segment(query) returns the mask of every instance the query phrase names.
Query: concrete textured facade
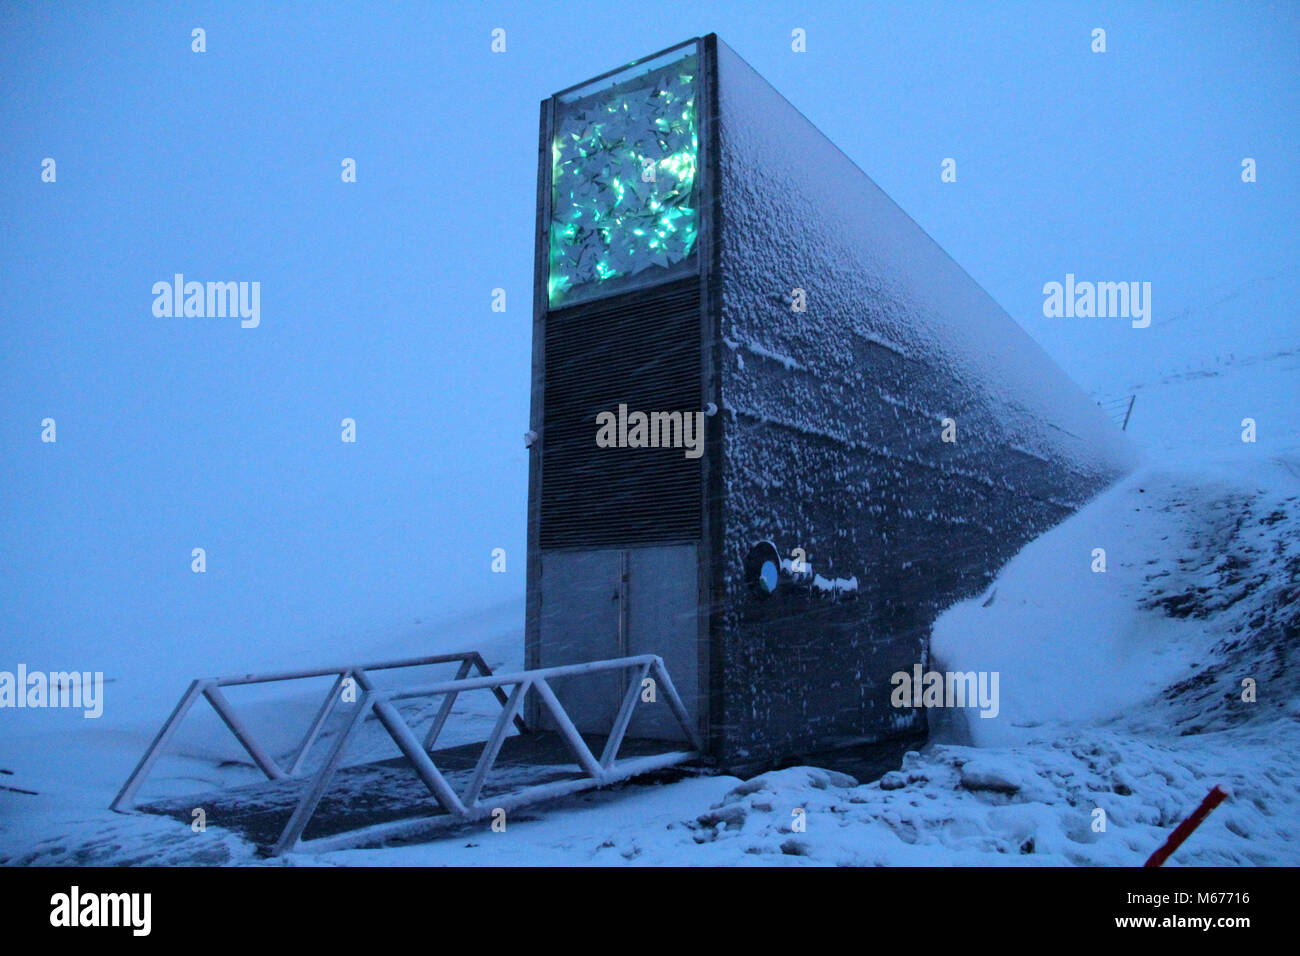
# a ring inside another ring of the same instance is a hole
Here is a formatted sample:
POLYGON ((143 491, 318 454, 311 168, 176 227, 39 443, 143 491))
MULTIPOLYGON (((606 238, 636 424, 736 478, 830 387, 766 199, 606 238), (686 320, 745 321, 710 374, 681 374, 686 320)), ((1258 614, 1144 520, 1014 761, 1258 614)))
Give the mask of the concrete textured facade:
MULTIPOLYGON (((929 628, 943 608, 980 592, 1007 559, 1122 475, 1132 462, 1122 435, 1007 314, 859 169, 726 45, 709 35, 542 103, 532 429, 540 436, 530 452, 528 661, 531 666, 646 652, 662 654, 720 764, 744 766, 924 730, 924 713, 890 706, 890 675, 925 662, 929 628), (673 448, 597 447, 595 414, 619 407, 707 413, 703 454, 696 461, 673 448), (674 241, 667 249, 645 235, 646 211, 673 208, 655 220, 674 241), (626 179, 634 169, 655 168, 653 181, 632 190, 626 179), (586 277, 588 286, 570 293, 568 276, 586 277), (605 125, 639 110, 644 119, 605 125)), ((566 690, 585 730, 599 732, 611 713, 608 688, 593 685, 566 690)), ((646 718, 637 731, 652 736, 668 725, 646 718)))

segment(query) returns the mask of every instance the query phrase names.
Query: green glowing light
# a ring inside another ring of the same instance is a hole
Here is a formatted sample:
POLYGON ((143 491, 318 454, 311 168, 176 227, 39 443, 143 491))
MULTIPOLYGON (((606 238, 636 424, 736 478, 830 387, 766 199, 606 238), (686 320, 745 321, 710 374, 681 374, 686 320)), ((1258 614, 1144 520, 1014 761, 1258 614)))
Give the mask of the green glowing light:
POLYGON ((553 305, 581 287, 676 264, 690 255, 697 237, 694 191, 698 152, 697 116, 694 104, 694 55, 574 102, 557 104, 555 137, 552 146, 552 220, 549 231, 549 296, 553 305))

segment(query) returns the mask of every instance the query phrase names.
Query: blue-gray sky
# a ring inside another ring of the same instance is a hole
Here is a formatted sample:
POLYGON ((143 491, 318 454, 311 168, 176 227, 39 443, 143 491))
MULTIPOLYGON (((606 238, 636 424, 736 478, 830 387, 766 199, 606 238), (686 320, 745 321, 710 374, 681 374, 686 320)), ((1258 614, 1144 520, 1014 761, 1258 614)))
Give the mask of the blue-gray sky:
POLYGON ((309 653, 320 636, 382 631, 522 594, 537 127, 538 102, 549 93, 691 36, 716 31, 857 163, 1089 389, 1119 355, 1145 349, 1151 362, 1288 338, 1296 330, 1300 7, 1291 3, 916 3, 22 4, 0 7, 1 304, 6 332, 0 368, 0 648, 6 661, 112 670, 117 656, 143 659, 183 645, 204 661, 309 653), (1044 319, 1042 285, 1070 272, 1084 279, 1151 281, 1156 334, 1168 318, 1248 287, 1262 289, 1263 307, 1137 340, 1118 324, 1044 319), (260 281, 262 325, 245 330, 233 319, 154 318, 151 285, 178 272, 194 279, 260 281), (507 548, 507 574, 490 573, 491 548, 507 548), (190 572, 191 548, 207 549, 208 573, 190 572), (358 183, 340 182, 342 158, 356 158, 358 183), (340 442, 342 418, 357 420, 357 444, 340 442), (1258 161, 1258 183, 1240 181, 1242 158, 1258 161), (43 418, 57 420, 57 444, 39 441, 43 418), (939 181, 944 157, 957 159, 958 182, 939 181), (1092 28, 1107 30, 1107 53, 1091 52, 1092 28), (807 31, 807 53, 791 52, 791 29, 807 31), (57 160, 57 183, 41 182, 43 158, 57 160), (507 312, 491 311, 491 290, 507 289, 507 312), (192 28, 206 30, 206 53, 191 52, 192 28), (495 27, 506 29, 506 53, 489 49, 495 27))

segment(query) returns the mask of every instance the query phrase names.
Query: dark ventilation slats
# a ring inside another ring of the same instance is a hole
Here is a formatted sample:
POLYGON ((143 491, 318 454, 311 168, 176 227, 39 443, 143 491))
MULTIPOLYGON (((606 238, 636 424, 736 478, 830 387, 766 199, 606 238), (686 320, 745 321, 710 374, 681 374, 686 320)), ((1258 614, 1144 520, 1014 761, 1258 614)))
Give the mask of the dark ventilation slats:
POLYGON ((544 428, 542 436, 540 543, 541 548, 610 546, 697 538, 701 532, 701 459, 687 459, 684 448, 599 448, 596 443, 598 413, 627 405, 627 411, 693 413, 701 410, 701 325, 698 278, 547 313, 545 337, 544 428))

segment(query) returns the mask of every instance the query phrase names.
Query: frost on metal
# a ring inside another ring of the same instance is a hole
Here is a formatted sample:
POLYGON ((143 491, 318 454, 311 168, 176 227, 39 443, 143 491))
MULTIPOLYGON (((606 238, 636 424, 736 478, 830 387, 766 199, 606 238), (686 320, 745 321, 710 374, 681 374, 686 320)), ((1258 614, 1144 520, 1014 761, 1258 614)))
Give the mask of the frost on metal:
POLYGON ((697 238, 695 187, 698 148, 696 98, 697 54, 691 54, 610 87, 557 104, 552 152, 552 205, 549 232, 549 299, 553 306, 603 292, 603 284, 652 270, 667 270, 688 258, 697 238))
POLYGON ((724 608, 718 641, 723 759, 755 758, 827 746, 829 741, 876 738, 923 721, 918 713, 901 714, 889 705, 890 675, 924 660, 930 625, 942 609, 978 591, 1021 546, 1075 510, 1129 467, 1127 446, 1103 415, 1009 316, 857 167, 729 48, 717 42, 721 303, 717 349, 723 410, 723 476, 714 492, 721 500, 724 608), (858 589, 830 594, 793 588, 756 603, 743 575, 743 557, 760 540, 772 540, 785 555, 798 547, 827 579, 857 579, 858 589), (792 309, 795 288, 806 294, 806 312, 792 309), (946 419, 951 419, 956 441, 940 440, 946 419))

